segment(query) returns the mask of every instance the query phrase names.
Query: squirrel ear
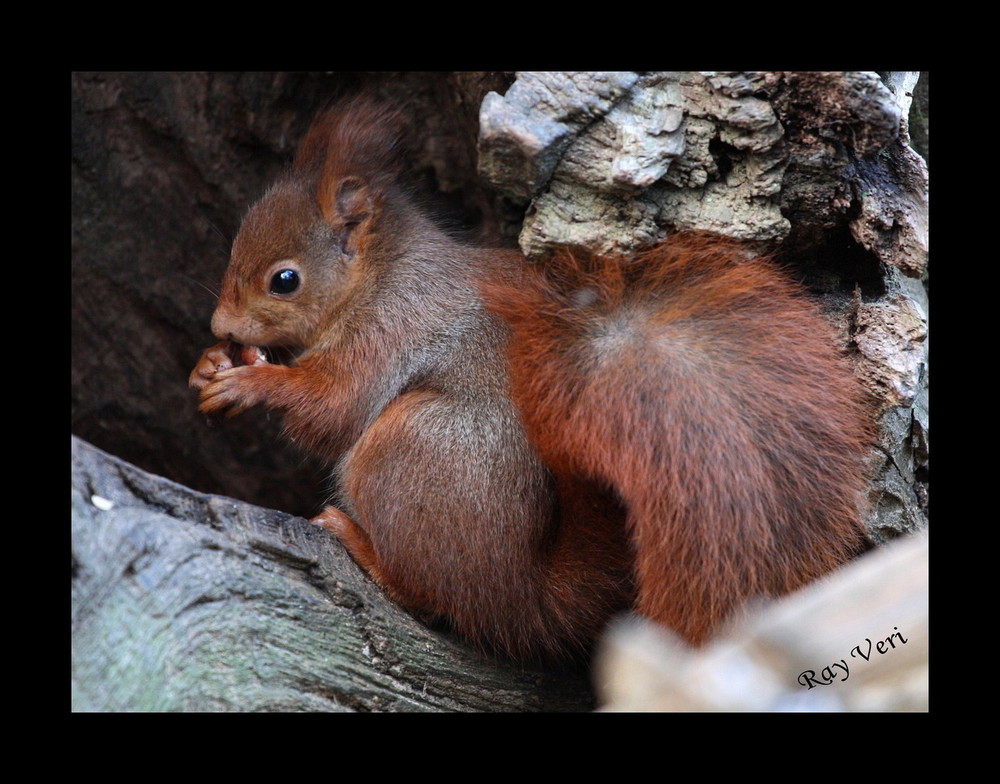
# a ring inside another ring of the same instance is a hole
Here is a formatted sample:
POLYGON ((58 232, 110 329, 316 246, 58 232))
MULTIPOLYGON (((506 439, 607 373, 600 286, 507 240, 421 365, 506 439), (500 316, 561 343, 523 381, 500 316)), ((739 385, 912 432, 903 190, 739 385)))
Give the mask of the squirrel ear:
POLYGON ((357 253, 361 239, 367 234, 371 221, 377 212, 377 204, 369 188, 359 177, 351 176, 341 179, 323 201, 322 210, 324 217, 332 228, 339 231, 341 251, 352 257, 357 253))
POLYGON ((341 180, 337 185, 334 197, 334 209, 341 222, 350 223, 360 223, 374 212, 374 204, 366 186, 359 178, 351 176, 341 180))

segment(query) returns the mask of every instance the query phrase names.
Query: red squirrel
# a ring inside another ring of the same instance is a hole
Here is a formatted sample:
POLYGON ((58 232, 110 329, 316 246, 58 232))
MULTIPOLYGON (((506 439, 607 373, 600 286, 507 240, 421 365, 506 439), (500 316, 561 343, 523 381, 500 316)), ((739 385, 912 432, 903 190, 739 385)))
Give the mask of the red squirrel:
POLYGON ((750 598, 783 594, 845 562, 863 541, 859 510, 867 426, 854 381, 821 317, 799 288, 765 260, 748 258, 733 243, 681 234, 632 259, 578 259, 562 253, 543 271, 512 250, 478 247, 455 240, 426 216, 418 197, 401 183, 400 117, 384 105, 360 97, 317 116, 289 169, 249 211, 238 232, 211 327, 220 343, 205 351, 190 377, 204 414, 232 416, 258 404, 280 412, 290 440, 330 461, 337 495, 313 521, 336 535, 357 562, 393 599, 426 619, 444 619, 475 645, 512 657, 551 659, 585 653, 612 614, 631 607, 699 645, 750 598), (281 347, 297 353, 291 365, 271 364, 264 350, 281 347))

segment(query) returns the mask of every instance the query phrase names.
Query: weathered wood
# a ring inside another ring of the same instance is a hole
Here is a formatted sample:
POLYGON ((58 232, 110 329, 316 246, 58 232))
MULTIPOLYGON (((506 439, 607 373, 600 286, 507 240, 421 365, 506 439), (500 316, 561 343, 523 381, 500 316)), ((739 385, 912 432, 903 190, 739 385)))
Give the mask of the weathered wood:
POLYGON ((928 707, 928 540, 923 534, 907 537, 877 550, 790 597, 760 609, 704 650, 692 651, 662 629, 637 621, 620 624, 607 638, 596 667, 600 698, 604 711, 925 711, 928 707))
POLYGON ((218 496, 201 494, 145 472, 74 438, 72 448, 72 708, 78 711, 578 711, 593 707, 585 674, 515 665, 493 660, 421 624, 386 600, 330 535, 305 520, 218 496))

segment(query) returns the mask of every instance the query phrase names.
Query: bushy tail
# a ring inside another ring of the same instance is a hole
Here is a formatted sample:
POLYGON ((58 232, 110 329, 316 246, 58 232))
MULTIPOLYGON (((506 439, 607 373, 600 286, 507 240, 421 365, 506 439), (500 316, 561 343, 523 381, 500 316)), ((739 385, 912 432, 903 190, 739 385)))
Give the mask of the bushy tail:
POLYGON ((860 514, 865 483, 863 457, 871 436, 857 381, 835 347, 832 331, 801 289, 765 259, 748 258, 738 245, 698 235, 678 237, 630 259, 579 258, 567 254, 487 292, 487 302, 513 329, 510 356, 513 391, 534 445, 563 484, 587 483, 606 488, 625 504, 635 556, 638 610, 698 644, 750 597, 783 594, 836 567, 856 552, 863 538, 860 514))

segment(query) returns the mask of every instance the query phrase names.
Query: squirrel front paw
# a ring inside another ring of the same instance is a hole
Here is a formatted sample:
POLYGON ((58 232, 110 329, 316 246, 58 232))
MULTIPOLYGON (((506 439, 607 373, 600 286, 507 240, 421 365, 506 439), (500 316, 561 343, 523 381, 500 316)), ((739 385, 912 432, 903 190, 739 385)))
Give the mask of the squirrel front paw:
POLYGON ((259 347, 242 345, 229 341, 223 341, 205 350, 189 376, 189 387, 200 392, 221 372, 241 365, 257 367, 268 364, 267 358, 263 350, 259 347))
POLYGON ((264 401, 266 394, 258 376, 260 369, 257 365, 224 368, 213 373, 201 389, 199 411, 208 416, 220 416, 233 417, 264 401))
POLYGON ((234 358, 239 347, 230 341, 221 341, 221 342, 205 350, 189 376, 189 387, 199 391, 203 389, 214 377, 217 373, 230 368, 234 367, 234 358))

